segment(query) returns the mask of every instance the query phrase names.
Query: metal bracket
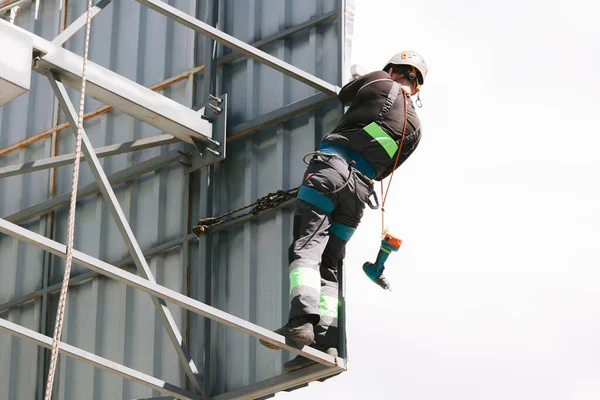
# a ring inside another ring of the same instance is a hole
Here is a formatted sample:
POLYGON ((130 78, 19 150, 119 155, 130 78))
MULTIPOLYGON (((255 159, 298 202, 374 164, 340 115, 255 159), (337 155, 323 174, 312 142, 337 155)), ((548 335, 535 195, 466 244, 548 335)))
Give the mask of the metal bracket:
POLYGON ((227 122, 228 100, 227 94, 223 94, 219 97, 209 95, 209 99, 199 111, 200 117, 211 122, 213 136, 210 144, 193 138, 194 145, 188 153, 189 157, 185 170, 185 175, 194 172, 202 168, 216 163, 226 158, 226 140, 227 122))

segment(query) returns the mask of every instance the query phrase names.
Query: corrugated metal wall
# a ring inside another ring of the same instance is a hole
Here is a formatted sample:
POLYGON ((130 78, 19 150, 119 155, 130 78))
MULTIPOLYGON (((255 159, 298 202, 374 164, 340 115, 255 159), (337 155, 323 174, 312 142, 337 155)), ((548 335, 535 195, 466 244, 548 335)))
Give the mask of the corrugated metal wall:
MULTIPOLYGON (((269 192, 298 186, 304 167, 301 159, 334 124, 342 111, 335 102, 228 143, 226 161, 188 176, 177 162, 114 188, 142 250, 184 236, 197 219, 244 205, 269 192)), ((280 326, 288 310, 287 247, 291 238, 291 210, 279 210, 254 221, 241 224, 148 259, 158 283, 270 329, 280 326)), ((148 295, 106 278, 97 278, 70 288, 63 341, 180 386, 186 386, 184 373, 148 295)), ((147 87, 204 62, 209 41, 132 0, 114 1, 93 20, 89 59, 147 87)), ((175 320, 188 341, 192 354, 205 379, 202 383, 214 396, 281 373, 281 364, 290 355, 266 350, 254 338, 171 306, 175 320)), ((190 107, 197 107, 209 94, 210 81, 216 94, 229 94, 229 128, 311 95, 315 90, 253 60, 241 58, 162 90, 165 95, 190 107)), ((249 44, 328 12, 342 9, 343 0, 311 1, 250 0, 245 2, 219 0, 219 28, 249 44)), ((269 53, 332 83, 341 85, 341 16, 262 48, 269 53)), ((0 236, 0 305, 61 281, 63 261, 8 237, 0 236)), ((56 125, 57 108, 50 85, 38 74, 33 74, 32 91, 0 109, 0 149, 56 125)), ((63 357, 55 385, 58 399, 127 399, 160 396, 157 392, 81 363, 63 357)), ((0 332, 0 399, 41 399, 41 382, 45 380, 43 352, 26 342, 0 332)), ((116 265, 127 255, 122 239, 100 195, 91 195, 78 203, 75 248, 116 265)), ((4 217, 48 199, 51 195, 69 192, 72 166, 58 167, 54 186, 49 170, 0 180, 0 215, 4 217)), ((95 147, 161 134, 156 129, 113 111, 86 122, 86 130, 95 147)), ((0 314, 4 318, 51 336, 58 294, 52 294, 0 314)), ((65 23, 57 0, 41 2, 40 18, 35 22, 32 10, 26 9, 17 17, 16 24, 51 40, 65 23)), ((63 206, 50 214, 22 223, 26 228, 66 243, 67 207, 63 206)), ((182 146, 178 144, 104 159, 102 163, 108 175, 182 146)), ((0 158, 0 167, 52 156, 54 139, 50 137, 0 158)), ((170 0, 170 4, 205 21, 215 17, 211 3, 170 0)), ((72 153, 75 144, 71 132, 65 130, 56 135, 56 154, 72 153)), ((66 1, 66 25, 86 10, 84 2, 66 1)), ((83 31, 65 44, 72 52, 82 53, 83 31)), ((82 163, 81 185, 93 181, 89 168, 82 163)), ((102 105, 87 99, 86 112, 102 105)), ((73 276, 88 272, 85 268, 74 266, 73 276)), ((231 51, 218 45, 218 57, 231 51)), ((75 104, 79 93, 69 91, 75 104)))

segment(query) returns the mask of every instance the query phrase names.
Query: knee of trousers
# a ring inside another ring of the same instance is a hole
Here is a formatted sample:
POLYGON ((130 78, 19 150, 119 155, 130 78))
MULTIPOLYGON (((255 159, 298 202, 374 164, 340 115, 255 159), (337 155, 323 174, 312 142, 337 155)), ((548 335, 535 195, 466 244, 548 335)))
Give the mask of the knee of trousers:
POLYGON ((339 306, 338 283, 322 280, 319 309, 320 307, 321 324, 325 326, 332 326, 337 327, 338 312, 339 306))
POLYGON ((291 308, 290 313, 290 317, 306 314, 312 314, 319 315, 320 313, 321 278, 318 268, 318 263, 314 263, 306 260, 296 260, 289 265, 290 291, 291 308))

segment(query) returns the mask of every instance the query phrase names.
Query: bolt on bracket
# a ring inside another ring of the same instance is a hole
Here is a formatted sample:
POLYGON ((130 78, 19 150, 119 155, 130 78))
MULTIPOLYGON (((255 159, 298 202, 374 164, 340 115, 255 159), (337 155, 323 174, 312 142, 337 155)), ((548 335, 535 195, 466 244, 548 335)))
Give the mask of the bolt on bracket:
POLYGON ((198 112, 200 117, 211 122, 213 127, 212 131, 213 135, 210 142, 202 141, 192 138, 194 144, 192 148, 191 155, 188 161, 190 165, 186 166, 185 173, 188 174, 196 171, 202 168, 216 163, 226 158, 226 139, 227 117, 227 109, 228 103, 227 94, 223 94, 218 97, 213 95, 209 95, 209 99, 205 105, 198 112))

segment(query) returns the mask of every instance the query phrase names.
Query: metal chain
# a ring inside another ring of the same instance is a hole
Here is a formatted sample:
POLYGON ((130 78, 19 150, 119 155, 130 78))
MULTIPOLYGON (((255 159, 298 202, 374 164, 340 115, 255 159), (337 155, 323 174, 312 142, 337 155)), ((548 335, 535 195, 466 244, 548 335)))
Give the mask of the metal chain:
POLYGON ((249 215, 258 215, 263 212, 280 206, 282 204, 296 197, 299 189, 299 187, 287 190, 279 190, 273 193, 270 193, 258 199, 253 203, 228 212, 217 217, 211 217, 202 219, 193 227, 193 231, 199 238, 208 228, 228 222, 231 222, 249 215), (250 211, 230 218, 224 219, 231 215, 252 207, 254 207, 250 211))
POLYGON ((82 147, 83 125, 83 119, 85 99, 86 77, 86 71, 89 47, 90 35, 92 0, 88 0, 88 4, 83 58, 81 90, 76 141, 76 150, 74 163, 69 215, 68 226, 68 237, 66 251, 66 259, 63 280, 60 295, 53 338, 53 342, 45 395, 45 400, 50 400, 52 395, 52 390, 57 363, 59 346, 62 332, 67 293, 72 262, 72 258, 74 239, 75 219, 77 192, 82 147))

